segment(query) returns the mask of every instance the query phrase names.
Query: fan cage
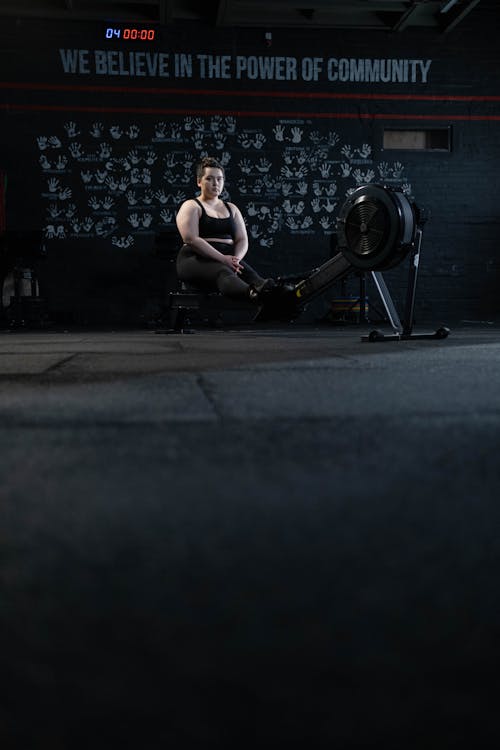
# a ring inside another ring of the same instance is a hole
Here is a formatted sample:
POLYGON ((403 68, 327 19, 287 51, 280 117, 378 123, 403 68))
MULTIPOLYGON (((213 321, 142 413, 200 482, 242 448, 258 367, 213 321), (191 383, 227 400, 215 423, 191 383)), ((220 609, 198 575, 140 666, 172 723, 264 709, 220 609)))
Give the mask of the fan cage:
POLYGON ((365 200, 361 200, 353 206, 346 219, 345 226, 345 231, 348 244, 352 251, 361 256, 371 255, 379 250, 381 245, 387 243, 387 230, 389 219, 385 206, 379 202, 370 197, 365 200))
POLYGON ((384 270, 399 264, 406 256, 414 244, 416 233, 416 208, 402 191, 378 185, 370 184, 356 189, 347 200, 339 215, 337 236, 339 249, 354 267, 363 270, 384 270))

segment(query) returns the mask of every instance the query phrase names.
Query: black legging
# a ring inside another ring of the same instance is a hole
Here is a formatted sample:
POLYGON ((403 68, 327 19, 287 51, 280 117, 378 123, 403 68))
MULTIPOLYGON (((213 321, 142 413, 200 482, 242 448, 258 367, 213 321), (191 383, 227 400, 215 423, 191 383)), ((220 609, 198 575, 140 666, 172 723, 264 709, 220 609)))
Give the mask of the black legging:
MULTIPOLYGON (((201 255, 195 252, 189 244, 184 244, 181 248, 177 257, 176 269, 179 279, 203 289, 216 289, 225 295, 231 297, 248 297, 249 286, 254 285, 257 289, 263 285, 265 281, 251 266, 243 261, 239 261, 243 269, 239 274, 223 263, 201 255)), ((233 246, 223 243, 209 243, 222 253, 227 255, 232 254, 233 246)))

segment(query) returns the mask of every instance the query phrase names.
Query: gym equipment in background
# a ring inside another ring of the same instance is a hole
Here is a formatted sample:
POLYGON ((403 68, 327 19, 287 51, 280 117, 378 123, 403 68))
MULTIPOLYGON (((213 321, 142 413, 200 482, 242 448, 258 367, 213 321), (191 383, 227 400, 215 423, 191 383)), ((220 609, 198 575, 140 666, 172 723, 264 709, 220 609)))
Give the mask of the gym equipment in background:
MULTIPOLYGON (((341 209, 337 221, 337 254, 293 286, 285 285, 272 304, 278 317, 296 317, 309 302, 352 271, 360 271, 371 275, 393 331, 392 335, 376 330, 363 337, 364 341, 396 340, 414 338, 427 338, 442 339, 448 337, 449 329, 443 326, 431 333, 413 333, 416 289, 423 231, 426 217, 423 211, 400 189, 377 184, 366 184, 355 189, 347 198, 341 209), (410 262, 404 315, 402 323, 383 276, 382 272, 398 265, 410 255, 410 262)), ((264 312, 263 319, 272 317, 272 311, 264 312)))

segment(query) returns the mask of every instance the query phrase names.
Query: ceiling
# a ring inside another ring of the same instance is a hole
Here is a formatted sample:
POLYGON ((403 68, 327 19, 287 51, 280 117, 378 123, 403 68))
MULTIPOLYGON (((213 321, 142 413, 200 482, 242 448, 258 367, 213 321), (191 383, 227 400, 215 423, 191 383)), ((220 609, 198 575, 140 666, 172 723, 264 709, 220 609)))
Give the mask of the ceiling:
POLYGON ((486 6, 493 8, 497 3, 488 0, 132 0, 2 0, 0 7, 0 17, 87 20, 103 20, 169 23, 180 21, 201 21, 217 27, 256 27, 260 28, 299 27, 404 31, 406 28, 425 27, 441 32, 451 31, 466 18, 486 6))

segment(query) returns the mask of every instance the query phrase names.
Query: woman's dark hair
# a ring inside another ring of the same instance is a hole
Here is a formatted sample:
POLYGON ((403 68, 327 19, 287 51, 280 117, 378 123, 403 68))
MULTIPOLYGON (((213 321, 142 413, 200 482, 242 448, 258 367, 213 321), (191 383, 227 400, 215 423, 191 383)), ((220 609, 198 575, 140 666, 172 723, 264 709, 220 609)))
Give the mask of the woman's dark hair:
POLYGON ((205 157, 198 163, 196 171, 197 179, 201 179, 206 168, 216 168, 221 170, 224 178, 225 178, 225 173, 224 168, 220 162, 216 158, 210 157, 205 157))

